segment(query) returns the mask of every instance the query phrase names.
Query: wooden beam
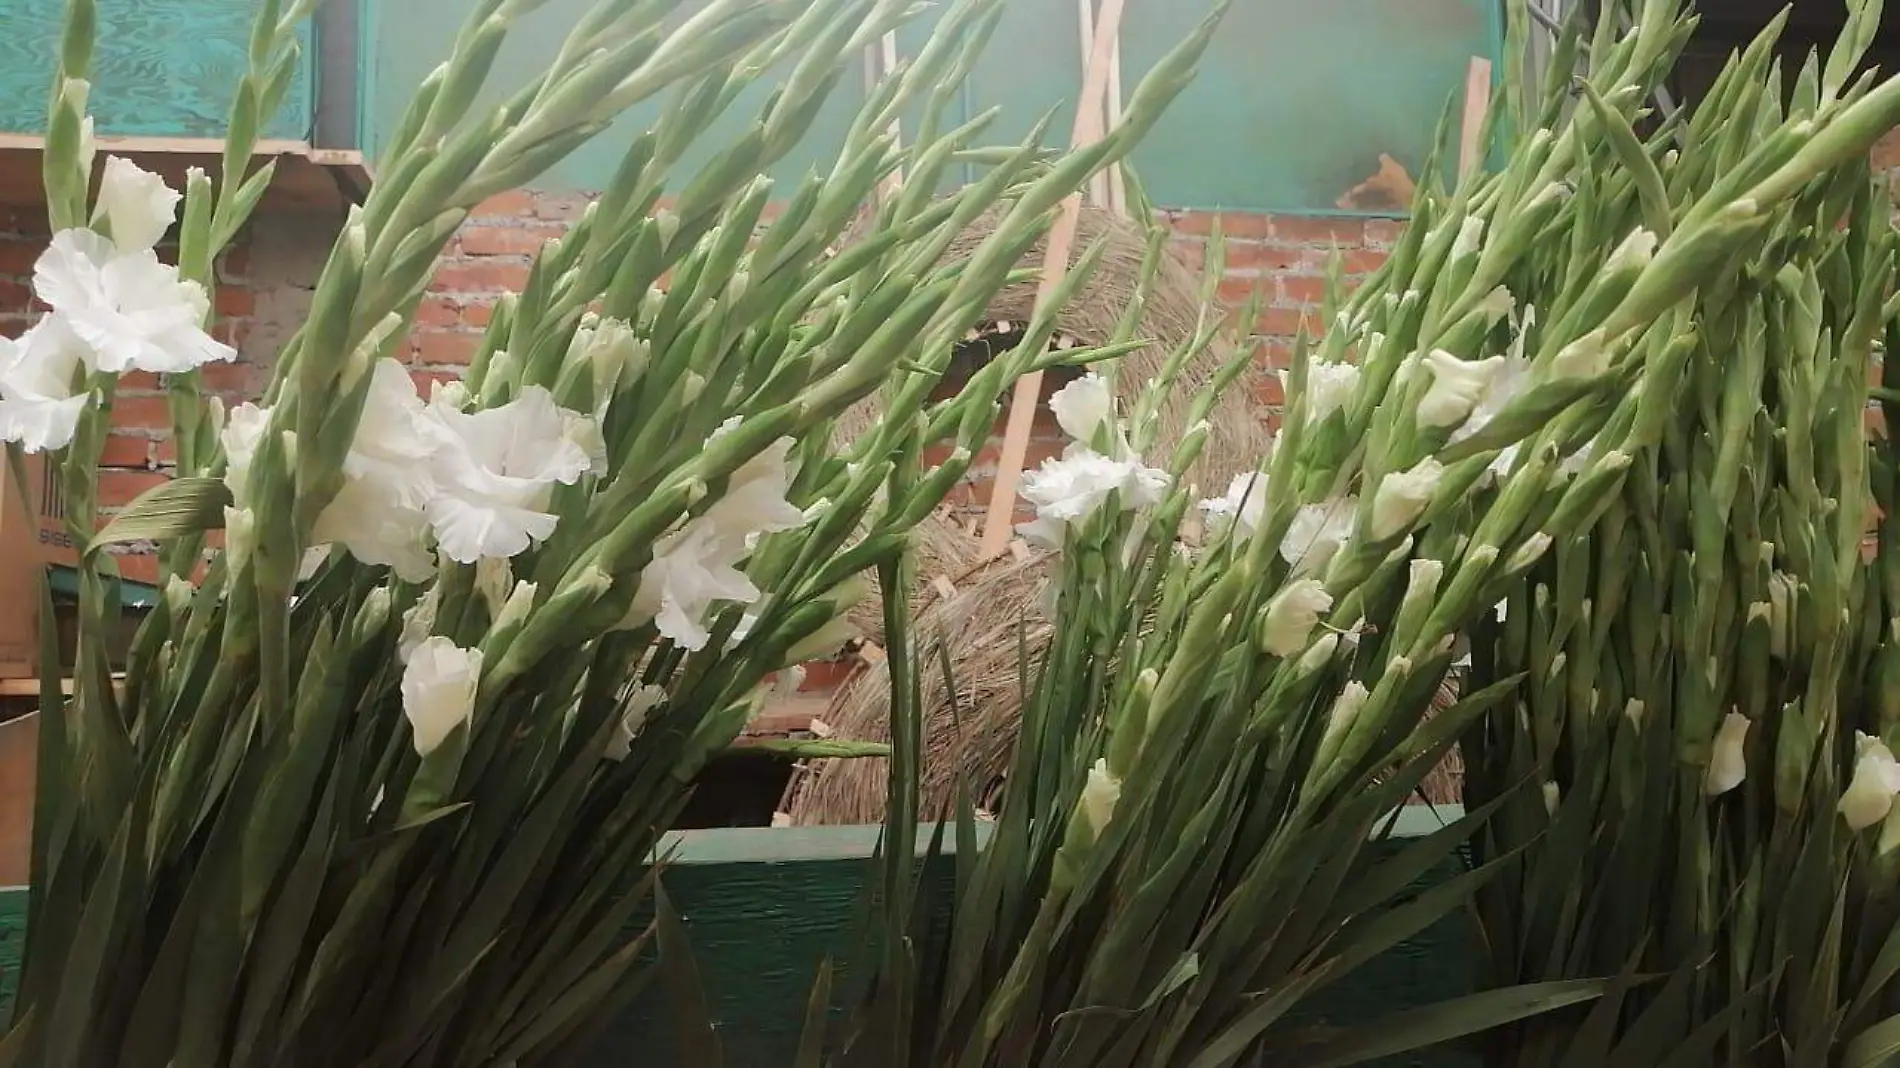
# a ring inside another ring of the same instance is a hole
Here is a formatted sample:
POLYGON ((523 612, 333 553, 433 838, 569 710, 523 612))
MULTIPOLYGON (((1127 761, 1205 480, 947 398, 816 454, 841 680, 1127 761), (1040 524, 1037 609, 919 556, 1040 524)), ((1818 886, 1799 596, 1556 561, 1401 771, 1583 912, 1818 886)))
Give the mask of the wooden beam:
POLYGON ((1484 57, 1471 57, 1468 66, 1461 130, 1459 173, 1461 178, 1483 165, 1483 145, 1481 140, 1492 92, 1492 62, 1484 57))
MULTIPOLYGON (((1015 385, 979 552, 981 559, 993 558, 1006 551, 1012 539, 1014 503, 1041 390, 1042 373, 1038 371, 1021 377, 1015 385)), ((1104 0, 1095 24, 1071 141, 1072 147, 1093 143, 1087 137, 1094 129, 1088 116, 1100 114, 1109 82, 1109 68, 1122 18, 1125 0, 1104 0)), ((1048 236, 1035 307, 1038 312, 1045 307, 1065 278, 1079 220, 1081 196, 1066 197, 1048 236)))

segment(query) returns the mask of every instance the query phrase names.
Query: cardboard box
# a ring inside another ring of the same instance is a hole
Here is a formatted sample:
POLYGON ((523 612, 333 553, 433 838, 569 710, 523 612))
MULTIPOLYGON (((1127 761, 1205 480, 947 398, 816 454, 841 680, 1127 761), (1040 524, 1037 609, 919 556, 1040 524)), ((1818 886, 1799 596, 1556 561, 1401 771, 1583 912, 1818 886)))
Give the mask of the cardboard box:
POLYGON ((24 885, 29 877, 39 714, 35 713, 0 722, 0 887, 24 885))
POLYGON ((40 455, 26 457, 27 486, 15 486, 10 465, 0 462, 0 678, 30 677, 36 673, 38 658, 37 622, 40 572, 46 565, 76 565, 76 547, 65 525, 63 496, 59 489, 56 468, 40 455), (20 507, 23 498, 31 507, 37 520, 29 524, 20 507))

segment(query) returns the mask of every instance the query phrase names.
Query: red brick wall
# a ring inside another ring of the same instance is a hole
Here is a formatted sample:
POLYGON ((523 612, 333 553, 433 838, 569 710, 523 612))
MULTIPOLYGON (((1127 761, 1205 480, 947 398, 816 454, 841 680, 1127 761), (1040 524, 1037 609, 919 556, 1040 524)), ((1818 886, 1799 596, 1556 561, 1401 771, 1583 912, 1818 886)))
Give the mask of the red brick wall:
MULTIPOLYGON (((585 206, 586 197, 517 191, 496 197, 478 207, 445 254, 432 291, 419 310, 408 358, 416 372, 431 376, 458 373, 470 359, 499 294, 522 288, 533 255, 545 240, 560 235, 585 206)), ((1270 365, 1283 365, 1294 335, 1323 299, 1325 271, 1335 248, 1341 253, 1346 274, 1355 281, 1379 266, 1402 230, 1399 222, 1381 219, 1300 217, 1226 212, 1218 217, 1227 245, 1228 270, 1221 286, 1221 297, 1234 307, 1243 307, 1256 289, 1261 292, 1263 310, 1254 328, 1264 337, 1262 356, 1270 365)), ((1167 219, 1177 235, 1175 253, 1198 271, 1216 216, 1205 212, 1170 212, 1167 219)), ((1000 442, 995 441, 975 458, 970 479, 953 494, 952 501, 965 514, 980 515, 986 505, 1000 442)), ((1027 460, 1031 466, 1062 450, 1061 436, 1044 410, 1027 460)), ((1280 402, 1276 379, 1262 405, 1276 408, 1280 402)), ((1051 379, 1046 391, 1060 385, 1051 379)))
MULTIPOLYGON (((479 207, 445 252, 429 295, 422 301, 405 357, 419 379, 453 377, 465 370, 500 294, 521 290, 533 255, 546 240, 560 235, 587 205, 586 197, 515 191, 492 198, 479 207)), ((1220 288, 1223 298, 1238 308, 1260 290, 1263 310, 1255 327, 1263 337, 1262 356, 1270 364, 1282 364, 1294 335, 1323 297, 1324 271, 1336 247, 1350 276, 1355 279, 1376 268, 1400 233, 1400 224, 1389 220, 1335 219, 1228 213, 1220 216, 1230 266, 1220 288)), ((101 502, 108 513, 167 476, 173 457, 163 385, 153 376, 131 375, 123 381, 101 475, 101 502)), ((15 336, 31 322, 30 269, 47 240, 43 213, 36 208, 0 209, 0 333, 15 336)), ((266 278, 279 272, 252 269, 250 247, 242 242, 227 253, 220 266, 218 335, 243 347, 266 278)), ((255 352, 232 364, 205 368, 208 387, 232 405, 254 397, 268 375, 269 352, 255 352)), ((968 481, 954 492, 951 503, 970 516, 983 513, 999 450, 995 439, 977 458, 968 481)), ((1175 252, 1196 270, 1201 266, 1214 214, 1176 211, 1168 217, 1178 237, 1175 252)), ((1062 449, 1061 436, 1043 410, 1027 461, 1032 465, 1062 449)), ((127 577, 149 581, 153 573, 149 560, 126 559, 127 577)), ((1268 408, 1280 404, 1276 380, 1261 401, 1268 408)), ((273 219, 264 215, 253 225, 269 228, 273 219)))

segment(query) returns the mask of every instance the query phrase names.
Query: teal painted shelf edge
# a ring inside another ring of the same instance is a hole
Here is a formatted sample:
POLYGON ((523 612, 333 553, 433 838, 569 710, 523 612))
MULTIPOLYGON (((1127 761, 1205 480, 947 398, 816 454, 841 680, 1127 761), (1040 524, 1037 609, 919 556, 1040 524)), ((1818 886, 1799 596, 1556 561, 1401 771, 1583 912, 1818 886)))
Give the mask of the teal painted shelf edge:
MULTIPOLYGON (((822 960, 845 961, 853 947, 865 881, 873 872, 880 827, 771 828, 686 831, 666 836, 657 852, 668 857, 666 885, 686 924, 715 1024, 726 1045, 729 1068, 780 1068, 792 1062, 812 982, 822 960)), ((1468 991, 1475 966, 1474 943, 1461 923, 1447 922, 1417 936, 1321 993, 1302 1014, 1303 1021, 1346 1026, 1468 991)), ((675 1019, 659 983, 611 1023, 579 1068, 618 1068, 629 1063, 678 1064, 669 1054, 675 1019)), ((24 888, 0 889, 0 1019, 11 991, 10 973, 18 960, 27 904, 24 888)), ((1410 806, 1401 812, 1393 834, 1380 848, 1394 848, 1463 815, 1456 806, 1410 806)), ((1436 1051, 1382 1062, 1383 1068, 1470 1068, 1472 1061, 1436 1051)), ((946 890, 953 875, 951 864, 939 863, 924 873, 927 887, 946 890)), ((851 975, 840 971, 834 1011, 841 1011, 851 985, 851 975)), ((1450 866, 1427 877, 1428 884, 1453 874, 1450 866)), ((932 828, 925 827, 918 838, 927 843, 932 828)))

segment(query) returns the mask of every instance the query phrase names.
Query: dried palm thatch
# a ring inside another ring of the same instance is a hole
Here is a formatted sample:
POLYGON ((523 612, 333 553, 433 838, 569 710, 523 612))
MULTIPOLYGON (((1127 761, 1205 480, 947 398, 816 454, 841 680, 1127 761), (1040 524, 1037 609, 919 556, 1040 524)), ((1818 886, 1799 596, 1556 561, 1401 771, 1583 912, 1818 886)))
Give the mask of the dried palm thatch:
MULTIPOLYGON (((1032 658, 1047 644, 1053 629, 1039 606, 1050 558, 1034 556, 1024 559, 1012 558, 979 566, 957 580, 952 597, 933 587, 916 615, 914 640, 925 663, 919 674, 925 715, 921 785, 922 814, 930 820, 954 811, 960 780, 969 782, 979 808, 994 809, 1012 757, 1021 717, 1019 655, 1026 648, 1032 658), (955 694, 935 664, 941 644, 953 666, 955 694)), ((816 761, 796 771, 781 807, 794 825, 876 823, 884 818, 887 770, 882 759, 816 761)), ((889 741, 889 669, 881 663, 858 675, 838 692, 825 718, 838 739, 889 741)), ((1462 763, 1456 751, 1430 774, 1420 789, 1430 802, 1456 802, 1461 795, 1462 763)), ((1447 707, 1457 699, 1456 683, 1448 679, 1434 700, 1434 711, 1447 707)))
MULTIPOLYGON (((1084 207, 1078 220, 1077 248, 1104 245, 1101 262, 1089 285, 1061 311, 1057 334, 1087 347, 1110 343, 1136 296, 1144 294, 1134 336, 1149 343, 1120 359, 1116 379, 1118 391, 1128 403, 1160 370, 1170 354, 1190 343, 1202 321, 1203 302, 1197 275, 1165 253, 1155 261, 1153 277, 1143 286, 1149 239, 1139 226, 1101 209, 1084 207)), ((1256 406, 1265 371, 1251 366, 1223 394, 1206 417, 1211 431, 1188 480, 1219 492, 1234 473, 1251 468, 1265 452, 1270 436, 1256 406)), ((1179 377, 1173 398, 1158 412, 1157 450, 1172 450, 1190 425, 1193 397, 1236 355, 1235 341, 1223 336, 1202 350, 1179 377)), ((959 574, 975 560, 976 540, 947 516, 938 516, 917 526, 911 539, 920 581, 959 574)), ((1038 284, 1032 279, 1004 288, 988 307, 988 319, 1003 335, 1032 317, 1038 284)), ((837 441, 850 442, 875 422, 883 399, 874 394, 840 416, 835 432, 837 441)), ((993 212, 978 217, 946 252, 947 259, 967 256, 996 226, 1001 216, 993 212)), ((882 622, 874 584, 873 593, 851 616, 864 636, 881 644, 882 622)), ((1040 267, 1045 246, 1039 243, 1025 258, 1024 266, 1040 267)))
MULTIPOLYGON (((925 671, 926 735, 924 793, 927 805, 949 799, 965 766, 974 774, 984 796, 993 794, 1009 761, 1020 719, 1018 661, 1024 650, 1033 658, 1045 646, 1051 629, 1034 604, 1049 569, 1041 555, 976 563, 977 539, 945 514, 916 527, 911 539, 920 586, 913 594, 917 647, 934 661, 940 644, 952 666, 958 693, 950 694, 940 671, 925 671)), ((1114 380, 1125 402, 1130 402, 1171 356, 1191 343, 1207 314, 1197 275, 1171 256, 1158 256, 1147 275, 1149 240, 1141 228, 1106 211, 1084 207, 1078 225, 1077 246, 1104 245, 1100 268, 1060 316, 1058 334, 1087 347, 1110 343, 1133 302, 1142 300, 1134 336, 1149 343, 1122 358, 1114 380)), ((883 817, 885 770, 881 761, 819 761, 798 770, 781 806, 797 824, 875 822, 883 817)), ((1187 478, 1216 493, 1238 472, 1252 469, 1267 449, 1270 436, 1257 400, 1265 370, 1249 366, 1208 412, 1208 441, 1187 478)), ((842 687, 826 717, 838 738, 876 740, 888 738, 888 673, 878 664, 842 687)), ((1155 453, 1173 450, 1190 427, 1192 400, 1236 354, 1235 341, 1224 335, 1202 349, 1180 375, 1171 398, 1158 413, 1155 453)), ((1032 317, 1038 287, 1031 279, 1004 289, 988 308, 993 331, 1004 334, 1032 317)), ((875 421, 880 399, 874 395, 839 418, 838 440, 850 441, 875 421)), ((863 635, 881 644, 881 607, 869 597, 851 616, 863 635)), ((965 255, 997 224, 997 215, 979 217, 946 255, 965 255)), ((1044 248, 1035 247, 1025 264, 1039 267, 1044 248)))

